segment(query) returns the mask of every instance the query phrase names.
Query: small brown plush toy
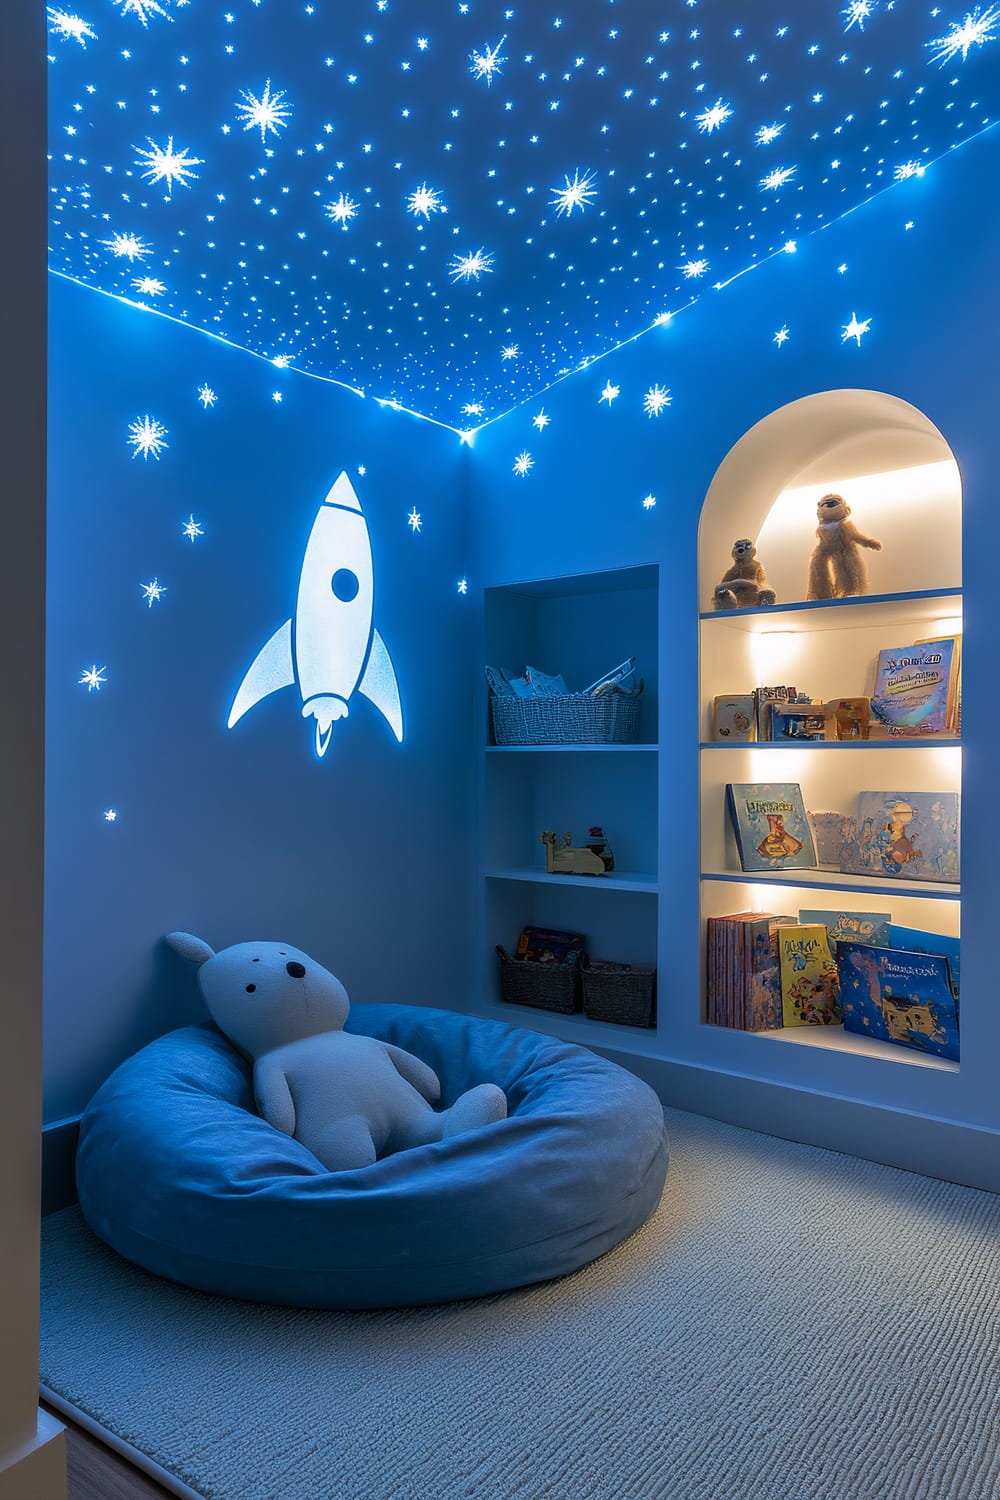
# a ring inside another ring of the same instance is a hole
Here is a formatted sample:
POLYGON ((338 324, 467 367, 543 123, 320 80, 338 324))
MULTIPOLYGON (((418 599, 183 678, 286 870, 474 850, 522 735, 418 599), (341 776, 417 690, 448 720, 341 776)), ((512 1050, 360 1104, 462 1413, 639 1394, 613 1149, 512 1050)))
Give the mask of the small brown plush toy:
POLYGON ((842 496, 832 493, 820 498, 817 507, 819 525, 816 532, 817 542, 810 559, 807 600, 831 599, 867 593, 869 586, 867 567, 860 548, 881 551, 881 542, 862 534, 848 518, 852 512, 842 496))
POLYGON ((713 593, 713 608, 717 610, 749 607, 774 604, 776 595, 768 583, 763 564, 757 559, 755 546, 749 538, 736 540, 732 549, 733 564, 729 567, 713 593))

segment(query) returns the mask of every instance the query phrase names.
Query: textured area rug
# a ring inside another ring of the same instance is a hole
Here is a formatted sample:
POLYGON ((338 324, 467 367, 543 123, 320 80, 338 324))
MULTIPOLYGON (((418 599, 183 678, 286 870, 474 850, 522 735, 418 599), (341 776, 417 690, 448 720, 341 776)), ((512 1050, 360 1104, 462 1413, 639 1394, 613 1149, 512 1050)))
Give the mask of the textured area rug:
POLYGON ((672 1152, 664 1198, 655 1217, 626 1243, 567 1279, 479 1300, 400 1312, 319 1313, 242 1304, 186 1291, 130 1267, 92 1237, 74 1208, 44 1222, 42 1377, 46 1386, 206 1500, 730 1500, 996 1500, 1000 1493, 1000 1292, 1000 1198, 667 1110, 672 1152))

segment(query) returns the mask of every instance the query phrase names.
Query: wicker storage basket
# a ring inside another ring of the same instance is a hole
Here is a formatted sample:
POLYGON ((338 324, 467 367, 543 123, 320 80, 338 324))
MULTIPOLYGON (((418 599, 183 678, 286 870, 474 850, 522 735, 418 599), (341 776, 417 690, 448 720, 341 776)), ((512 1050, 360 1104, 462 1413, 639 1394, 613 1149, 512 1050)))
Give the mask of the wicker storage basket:
POLYGON ((529 1006, 568 1014, 580 1010, 580 968, 578 964, 540 962, 512 959, 499 944, 496 949, 499 962, 501 997, 505 1002, 529 1006))
POLYGON ((585 694, 572 694, 531 698, 500 697, 492 696, 490 700, 495 741, 499 745, 606 743, 633 743, 638 740, 641 693, 609 692, 597 697, 585 694))
POLYGON ((595 1020, 640 1027, 652 1027, 655 1023, 655 969, 629 965, 593 968, 585 965, 581 973, 582 1004, 585 1015, 595 1020))

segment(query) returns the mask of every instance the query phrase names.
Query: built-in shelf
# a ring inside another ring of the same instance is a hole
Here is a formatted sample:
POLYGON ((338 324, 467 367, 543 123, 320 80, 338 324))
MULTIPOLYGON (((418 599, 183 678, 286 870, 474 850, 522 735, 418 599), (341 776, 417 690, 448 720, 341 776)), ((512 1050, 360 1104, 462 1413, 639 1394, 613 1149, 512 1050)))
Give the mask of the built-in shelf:
POLYGON ((702 881, 789 886, 835 891, 864 893, 871 896, 914 897, 936 900, 960 901, 960 886, 912 880, 884 882, 866 876, 856 876, 823 869, 797 869, 766 872, 702 871, 702 881))
POLYGON ((702 612, 701 621, 729 623, 743 630, 754 631, 771 629, 777 620, 781 629, 803 628, 811 631, 882 624, 892 610, 912 620, 934 620, 944 607, 960 610, 962 598, 961 587, 943 589, 869 595, 832 600, 801 601, 764 607, 702 612), (805 616, 800 627, 795 624, 795 616, 805 616))
POLYGON ((926 736, 920 738, 830 741, 822 740, 793 739, 777 741, 703 741, 698 748, 704 750, 727 751, 740 750, 807 750, 856 751, 871 749, 898 750, 914 750, 926 748, 961 748, 961 739, 926 736))
POLYGON ((491 755, 562 754, 594 753, 603 754, 614 754, 644 752, 658 752, 659 746, 655 743, 601 744, 574 744, 536 745, 490 745, 485 747, 486 753, 491 755))
POLYGON ((659 888, 657 880, 646 873, 616 872, 612 875, 600 876, 551 874, 542 869, 531 867, 506 868, 485 871, 487 879, 536 883, 557 887, 584 887, 596 890, 611 890, 641 893, 656 893, 659 888))
POLYGON ((958 1062, 942 1058, 910 1048, 868 1037, 849 1031, 840 1025, 786 1027, 779 1030, 745 1033, 751 1036, 853 1055, 958 1074, 960 1066, 958 1062))
POLYGON ((658 1040, 655 1028, 627 1026, 592 1019, 580 1012, 568 1014, 523 1005, 507 1003, 497 999, 486 999, 483 1014, 490 1018, 544 1032, 561 1040, 599 1049, 603 1047, 612 1050, 656 1057, 662 1055, 662 1042, 658 1040))

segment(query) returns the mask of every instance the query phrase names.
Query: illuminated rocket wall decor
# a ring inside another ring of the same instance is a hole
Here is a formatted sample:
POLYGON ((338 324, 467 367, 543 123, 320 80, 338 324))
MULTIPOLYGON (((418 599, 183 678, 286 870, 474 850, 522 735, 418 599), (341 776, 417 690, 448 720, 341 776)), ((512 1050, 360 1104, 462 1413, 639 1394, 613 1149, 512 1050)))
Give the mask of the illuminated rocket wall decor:
POLYGON ((301 717, 314 719, 316 755, 323 758, 330 743, 334 723, 348 716, 350 700, 357 690, 381 712, 400 743, 403 737, 403 720, 396 677, 388 651, 373 622, 374 588, 370 534, 358 498, 346 473, 341 473, 317 512, 307 544, 299 580, 295 614, 273 633, 251 664, 235 696, 227 720, 230 729, 263 698, 286 686, 297 686, 302 700, 301 717))

